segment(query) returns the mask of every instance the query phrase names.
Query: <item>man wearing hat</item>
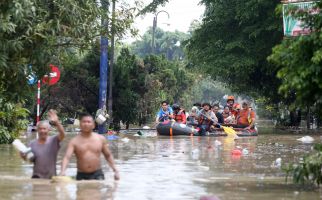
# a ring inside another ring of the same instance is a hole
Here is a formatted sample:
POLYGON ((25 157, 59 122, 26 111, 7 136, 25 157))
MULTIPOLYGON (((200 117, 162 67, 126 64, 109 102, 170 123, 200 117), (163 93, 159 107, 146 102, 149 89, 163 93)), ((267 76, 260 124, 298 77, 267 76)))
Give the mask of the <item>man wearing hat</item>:
POLYGON ((198 126, 200 129, 200 133, 201 135, 205 135, 207 131, 209 131, 211 126, 217 124, 218 120, 216 116, 212 110, 211 111, 211 106, 208 102, 202 104, 202 108, 198 115, 198 126))

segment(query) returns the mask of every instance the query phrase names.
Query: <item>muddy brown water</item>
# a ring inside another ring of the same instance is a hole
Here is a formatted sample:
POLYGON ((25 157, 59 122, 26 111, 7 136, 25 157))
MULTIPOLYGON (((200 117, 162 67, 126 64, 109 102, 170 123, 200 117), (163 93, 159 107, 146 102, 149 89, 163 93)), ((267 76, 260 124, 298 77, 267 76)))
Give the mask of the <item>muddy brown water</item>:
MULTIPOLYGON (((103 170, 106 177, 106 181, 86 181, 62 183, 52 183, 48 180, 31 180, 32 165, 20 159, 16 150, 10 145, 0 145, 0 199, 33 199, 37 200, 66 199, 97 199, 136 200, 199 199, 203 196, 212 196, 224 200, 247 200, 251 199, 270 200, 274 199, 287 200, 310 200, 322 198, 322 189, 306 190, 285 181, 284 172, 273 164, 277 158, 282 158, 282 164, 298 161, 301 156, 312 151, 313 144, 303 144, 295 140, 303 136, 286 133, 281 134, 271 130, 264 134, 261 134, 257 137, 240 138, 236 141, 229 137, 193 137, 185 136, 175 137, 157 136, 151 137, 154 133, 148 133, 149 137, 137 137, 130 135, 123 135, 117 140, 109 140, 109 144, 120 172, 121 180, 116 183, 113 179, 113 174, 104 160, 103 170), (232 155, 232 149, 248 149, 241 155, 232 155), (128 137, 130 141, 120 140, 124 137, 128 137), (222 145, 217 145, 220 141, 222 145)), ((57 166, 59 173, 61 160, 66 148, 66 144, 76 133, 69 133, 60 150, 57 166)), ((75 157, 70 162, 67 172, 68 176, 75 176, 76 172, 75 157)), ((321 142, 320 135, 314 135, 315 142, 321 142)), ((36 136, 33 134, 22 141, 27 142, 36 136)))

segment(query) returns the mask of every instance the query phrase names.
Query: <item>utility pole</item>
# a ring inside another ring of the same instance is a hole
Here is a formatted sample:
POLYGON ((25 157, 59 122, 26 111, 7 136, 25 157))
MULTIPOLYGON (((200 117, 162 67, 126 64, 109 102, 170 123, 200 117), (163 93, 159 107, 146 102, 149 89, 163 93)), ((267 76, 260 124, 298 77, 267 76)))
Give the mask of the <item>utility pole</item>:
POLYGON ((152 52, 150 53, 154 54, 155 52, 155 33, 157 26, 157 17, 159 13, 163 12, 167 14, 169 20, 170 16, 169 13, 166 11, 162 10, 158 12, 157 12, 154 17, 153 20, 152 35, 152 42, 151 47, 152 45, 151 50, 152 52))
MULTIPOLYGON (((108 67, 108 40, 107 33, 103 32, 101 36, 100 51, 101 49, 100 60, 100 69, 99 90, 99 109, 106 111, 106 107, 107 87, 108 67)), ((109 5, 108 0, 101 0, 101 4, 103 9, 107 14, 108 11, 108 7, 109 5)), ((99 134, 103 134, 106 133, 106 123, 103 124, 98 126, 98 128, 99 134)), ((108 19, 103 19, 102 17, 101 22, 106 32, 108 29, 108 19)))
POLYGON ((111 52, 110 65, 109 82, 109 86, 108 105, 108 113, 110 117, 109 122, 109 126, 113 119, 113 80, 113 72, 114 62, 115 44, 115 3, 116 5, 115 0, 112 0, 112 9, 111 34, 112 34, 111 39, 111 52))

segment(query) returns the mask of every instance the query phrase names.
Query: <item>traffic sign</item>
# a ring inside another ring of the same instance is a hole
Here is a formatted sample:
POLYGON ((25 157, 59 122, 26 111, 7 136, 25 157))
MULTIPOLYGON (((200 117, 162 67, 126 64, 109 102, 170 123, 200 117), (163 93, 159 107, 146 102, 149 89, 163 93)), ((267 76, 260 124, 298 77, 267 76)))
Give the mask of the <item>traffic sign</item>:
POLYGON ((53 85, 55 84, 59 81, 60 77, 60 72, 58 67, 54 65, 50 64, 51 69, 51 73, 50 71, 49 75, 44 75, 43 79, 42 77, 42 81, 44 84, 53 85))

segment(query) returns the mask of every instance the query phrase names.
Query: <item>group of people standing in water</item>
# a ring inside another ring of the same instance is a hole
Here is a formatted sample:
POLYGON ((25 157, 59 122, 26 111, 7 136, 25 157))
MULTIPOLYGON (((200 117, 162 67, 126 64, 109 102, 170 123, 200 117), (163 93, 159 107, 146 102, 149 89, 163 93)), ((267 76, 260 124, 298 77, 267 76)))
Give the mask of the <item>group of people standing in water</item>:
POLYGON ((207 131, 211 131, 212 129, 219 128, 223 125, 228 125, 235 128, 251 129, 254 128, 256 115, 254 110, 250 106, 248 101, 243 101, 241 105, 235 102, 234 96, 228 96, 227 103, 224 107, 223 111, 220 111, 220 106, 217 104, 212 105, 206 102, 202 104, 198 103, 194 104, 189 113, 185 112, 185 110, 177 104, 174 104, 171 108, 166 100, 161 103, 161 108, 157 114, 156 121, 158 123, 169 120, 173 120, 179 123, 187 124, 188 125, 199 128, 201 134, 203 134, 207 131))
MULTIPOLYGON (((65 176, 67 166, 72 155, 75 154, 76 158, 77 168, 76 180, 102 180, 105 178, 101 166, 101 155, 103 155, 111 169, 113 169, 115 181, 120 178, 119 173, 114 162, 113 156, 108 147, 106 138, 103 136, 93 132, 95 125, 93 117, 88 114, 82 114, 80 117, 80 133, 69 141, 65 155, 62 161, 60 175, 65 176)), ((32 178, 49 179, 56 175, 56 165, 57 157, 61 144, 65 137, 65 131, 58 118, 56 111, 49 109, 48 116, 49 121, 46 120, 38 122, 37 129, 38 138, 31 141, 29 145, 34 156, 28 160, 34 164, 32 178), (58 132, 58 134, 50 136, 49 133, 51 129, 51 125, 55 126, 58 132)), ((21 157, 25 160, 27 160, 27 154, 20 153, 21 157)))

